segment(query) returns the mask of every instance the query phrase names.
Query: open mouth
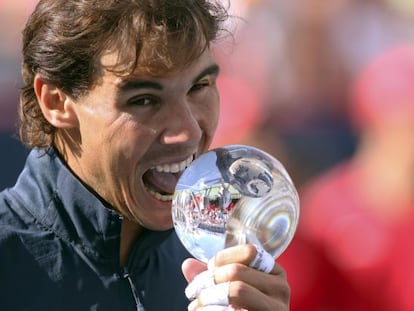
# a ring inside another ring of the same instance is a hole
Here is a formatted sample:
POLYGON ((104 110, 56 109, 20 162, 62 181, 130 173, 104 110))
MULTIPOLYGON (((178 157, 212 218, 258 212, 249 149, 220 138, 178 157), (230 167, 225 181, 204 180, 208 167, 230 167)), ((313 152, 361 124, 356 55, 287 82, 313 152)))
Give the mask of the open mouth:
POLYGON ((194 156, 192 155, 185 160, 180 162, 168 164, 158 165, 155 167, 150 169, 144 174, 143 179, 144 184, 148 192, 157 199, 161 201, 171 201, 174 193, 177 182, 183 171, 190 165, 194 158, 194 156))

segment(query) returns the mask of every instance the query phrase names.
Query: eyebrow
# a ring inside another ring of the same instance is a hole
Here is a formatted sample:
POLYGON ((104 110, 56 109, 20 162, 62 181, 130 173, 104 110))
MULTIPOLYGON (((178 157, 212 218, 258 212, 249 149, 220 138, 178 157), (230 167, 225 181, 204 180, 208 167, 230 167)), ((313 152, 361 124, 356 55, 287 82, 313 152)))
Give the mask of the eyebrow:
MULTIPOLYGON (((120 85, 119 90, 124 91, 122 92, 127 91, 135 89, 149 89, 162 90, 163 88, 162 84, 159 83, 154 81, 146 80, 127 80, 129 79, 122 81, 120 85)), ((193 83, 195 83, 205 76, 210 75, 218 75, 218 74, 220 70, 218 65, 216 64, 212 64, 214 65, 209 66, 205 69, 193 79, 193 83)))
POLYGON ((219 66, 217 64, 213 64, 205 69, 197 76, 196 77, 193 81, 193 83, 195 83, 205 76, 210 75, 218 75, 220 70, 219 66))
POLYGON ((144 89, 142 88, 161 90, 163 89, 163 86, 159 83, 153 81, 145 80, 124 80, 120 85, 119 89, 122 91, 127 91, 135 89, 144 89))

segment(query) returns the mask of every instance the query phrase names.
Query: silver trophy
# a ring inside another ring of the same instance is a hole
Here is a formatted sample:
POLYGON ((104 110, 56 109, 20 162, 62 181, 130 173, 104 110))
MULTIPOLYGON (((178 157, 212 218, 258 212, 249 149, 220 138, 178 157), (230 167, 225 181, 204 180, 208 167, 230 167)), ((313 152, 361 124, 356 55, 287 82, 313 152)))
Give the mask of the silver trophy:
POLYGON ((193 256, 206 263, 218 251, 228 247, 240 244, 251 243, 262 248, 276 258, 286 249, 293 237, 297 227, 299 215, 299 199, 297 191, 291 179, 283 165, 276 158, 261 150, 250 146, 236 145, 230 145, 214 149, 200 156, 184 171, 177 184, 172 203, 172 216, 175 229, 178 236, 182 243, 193 256))

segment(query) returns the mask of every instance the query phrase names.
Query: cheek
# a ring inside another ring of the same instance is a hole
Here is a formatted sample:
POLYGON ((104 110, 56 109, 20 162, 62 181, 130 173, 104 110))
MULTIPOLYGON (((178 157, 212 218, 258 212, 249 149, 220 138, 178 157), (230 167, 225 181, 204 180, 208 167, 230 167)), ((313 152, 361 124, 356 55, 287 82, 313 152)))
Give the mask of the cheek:
POLYGON ((114 123, 108 131, 107 144, 109 144, 108 148, 112 150, 116 150, 116 153, 120 154, 124 160, 139 159, 143 156, 150 146, 152 145, 156 135, 156 131, 151 127, 131 119, 123 119, 114 123))
POLYGON ((218 124, 219 116, 219 109, 220 111, 219 97, 217 91, 212 98, 201 107, 203 107, 201 112, 202 118, 202 123, 203 121, 202 127, 208 136, 213 136, 216 130, 218 124))

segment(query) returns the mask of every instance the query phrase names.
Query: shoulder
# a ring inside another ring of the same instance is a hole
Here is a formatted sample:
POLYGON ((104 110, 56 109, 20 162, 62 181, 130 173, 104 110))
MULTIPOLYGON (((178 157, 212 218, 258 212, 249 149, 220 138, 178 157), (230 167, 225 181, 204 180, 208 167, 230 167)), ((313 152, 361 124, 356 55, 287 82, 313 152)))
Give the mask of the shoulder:
MULTIPOLYGON (((13 189, 7 189, 0 192, 0 228, 1 226, 0 235, 0 239, 9 232, 18 230, 18 228, 23 229, 25 226, 25 216, 21 213, 25 210, 21 208, 18 198, 13 195, 13 189)), ((29 216, 26 212, 26 216, 29 216)))
POLYGON ((338 194, 343 195, 348 189, 350 185, 349 182, 349 177, 351 173, 351 168, 349 163, 340 163, 329 170, 316 177, 312 180, 300 190, 302 203, 308 210, 316 206, 326 206, 337 200, 338 194))
POLYGON ((24 237, 33 233, 33 225, 35 221, 34 217, 28 212, 23 203, 13 191, 13 189, 6 189, 0 193, 0 252, 2 256, 6 253, 12 255, 13 252, 19 252, 20 247, 24 247, 24 237))

